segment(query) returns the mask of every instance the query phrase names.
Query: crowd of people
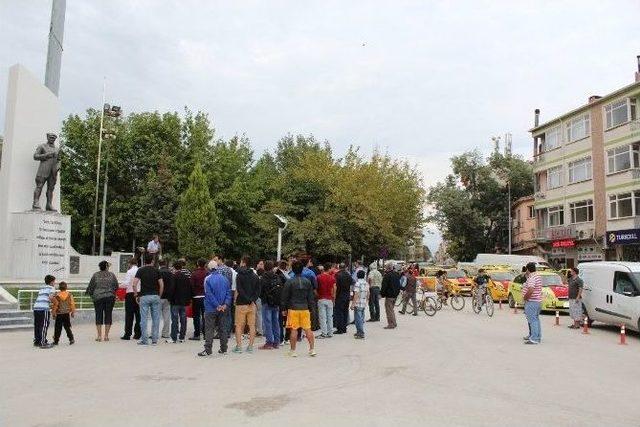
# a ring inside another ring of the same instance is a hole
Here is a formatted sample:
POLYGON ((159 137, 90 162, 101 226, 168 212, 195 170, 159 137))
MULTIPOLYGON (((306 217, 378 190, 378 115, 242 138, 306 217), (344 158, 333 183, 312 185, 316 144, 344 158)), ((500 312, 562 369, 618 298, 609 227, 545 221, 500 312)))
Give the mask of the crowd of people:
MULTIPOLYGON (((365 339, 365 322, 380 322, 380 301, 383 297, 387 324, 383 329, 395 329, 397 325, 395 313, 396 301, 402 291, 402 306, 399 313, 405 314, 409 301, 417 308, 416 293, 419 286, 417 265, 403 268, 388 262, 382 272, 375 267, 368 270, 356 262, 349 272, 345 264, 327 264, 316 266, 310 258, 291 258, 287 261, 260 261, 253 265, 248 257, 244 257, 237 263, 218 254, 208 260, 198 259, 193 272, 186 268, 186 261, 178 258, 171 267, 166 259, 159 259, 155 253, 145 253, 140 267, 138 259, 132 258, 123 282, 119 283, 108 262, 99 262, 99 270, 92 277, 86 290, 95 306, 96 341, 108 341, 118 288, 124 292, 125 319, 122 340, 136 340, 139 345, 157 345, 161 338, 174 345, 189 340, 204 340, 204 349, 197 354, 203 357, 213 354, 213 340, 219 340, 218 354, 227 354, 229 339, 234 340, 232 353, 254 353, 256 336, 264 336, 265 341, 259 350, 272 350, 289 344, 289 356, 296 357, 297 343, 304 337, 308 343, 308 355, 316 356, 315 341, 347 333, 348 324, 355 324, 355 339, 365 339), (193 335, 187 338, 188 317, 192 317, 193 335), (371 315, 365 320, 366 307, 371 315)), ((34 305, 34 345, 44 349, 58 345, 62 329, 66 331, 70 344, 75 343, 70 320, 75 314, 75 304, 65 282, 59 283, 59 291, 55 291, 55 277, 47 275, 34 305), (53 344, 47 341, 47 330, 52 316, 56 319, 53 344)), ((536 266, 532 263, 522 269, 528 279, 522 289, 529 332, 523 341, 527 344, 539 344, 541 340, 540 313, 542 281, 536 273, 536 266)), ((446 292, 446 274, 437 274, 437 290, 446 292)), ((580 286, 576 272, 571 287, 580 286)))

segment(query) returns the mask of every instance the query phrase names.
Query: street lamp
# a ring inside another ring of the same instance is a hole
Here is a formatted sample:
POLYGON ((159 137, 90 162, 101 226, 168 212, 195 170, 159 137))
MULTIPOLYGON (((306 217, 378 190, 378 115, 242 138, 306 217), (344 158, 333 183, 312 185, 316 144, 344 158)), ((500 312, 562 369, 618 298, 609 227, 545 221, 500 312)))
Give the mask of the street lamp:
POLYGON ((281 260, 282 238, 282 233, 286 228, 288 224, 288 220, 283 216, 276 214, 273 215, 278 219, 279 223, 278 234, 277 255, 277 261, 281 260))

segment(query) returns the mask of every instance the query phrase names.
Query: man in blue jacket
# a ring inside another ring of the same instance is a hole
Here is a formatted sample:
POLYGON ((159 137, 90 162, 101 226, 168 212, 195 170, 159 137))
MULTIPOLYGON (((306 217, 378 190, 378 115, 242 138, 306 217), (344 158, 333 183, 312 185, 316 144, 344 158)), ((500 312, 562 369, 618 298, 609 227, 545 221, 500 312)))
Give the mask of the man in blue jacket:
POLYGON ((198 353, 198 356, 208 356, 212 354, 212 343, 215 334, 219 335, 220 343, 220 348, 218 353, 224 355, 227 351, 229 324, 228 326, 231 300, 231 285, 226 277, 223 276, 219 270, 213 269, 211 273, 206 277, 204 285, 205 291, 204 303, 205 309, 205 338, 204 351, 198 353))

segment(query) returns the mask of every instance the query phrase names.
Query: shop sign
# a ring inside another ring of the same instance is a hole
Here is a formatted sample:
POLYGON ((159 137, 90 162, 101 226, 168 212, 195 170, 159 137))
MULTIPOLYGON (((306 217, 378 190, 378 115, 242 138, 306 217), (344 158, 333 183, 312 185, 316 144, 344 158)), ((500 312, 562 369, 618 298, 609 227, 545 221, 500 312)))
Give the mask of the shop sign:
POLYGON ((601 253, 579 253, 577 257, 578 261, 603 261, 605 256, 601 253))
POLYGON ((607 242, 612 245, 621 245, 636 244, 640 243, 640 229, 626 229, 628 230, 607 231, 607 242))
POLYGON ((555 248, 572 248, 576 246, 575 240, 571 239, 564 239, 560 240, 557 240, 553 242, 552 243, 552 247, 555 248))

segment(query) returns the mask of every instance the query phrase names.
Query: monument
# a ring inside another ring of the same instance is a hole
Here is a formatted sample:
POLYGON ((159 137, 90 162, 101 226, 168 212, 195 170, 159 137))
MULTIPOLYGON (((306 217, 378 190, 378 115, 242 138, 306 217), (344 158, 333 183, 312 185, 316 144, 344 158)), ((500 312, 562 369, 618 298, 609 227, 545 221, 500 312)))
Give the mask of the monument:
POLYGON ((60 206, 59 176, 58 149, 54 144, 60 128, 60 110, 58 98, 20 64, 10 67, 6 103, 5 130, 0 172, 0 281, 41 281, 45 274, 52 274, 59 278, 67 278, 69 274, 70 240, 70 216, 57 213, 60 206), (40 210, 39 201, 42 189, 46 186, 46 210, 40 210), (46 134, 47 143, 41 143, 46 134), (33 192, 34 176, 36 187, 33 192))

